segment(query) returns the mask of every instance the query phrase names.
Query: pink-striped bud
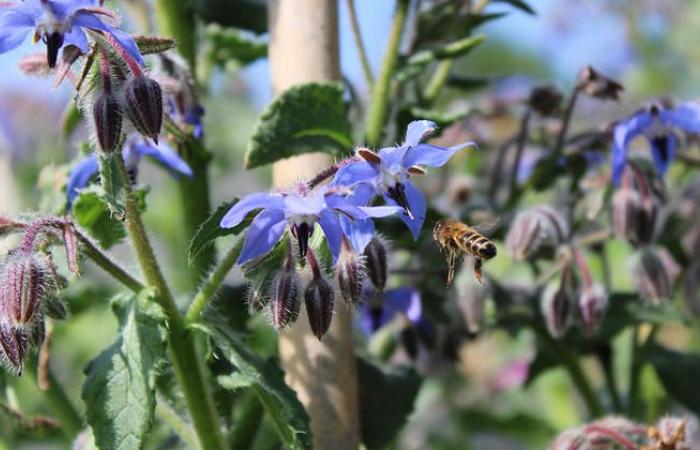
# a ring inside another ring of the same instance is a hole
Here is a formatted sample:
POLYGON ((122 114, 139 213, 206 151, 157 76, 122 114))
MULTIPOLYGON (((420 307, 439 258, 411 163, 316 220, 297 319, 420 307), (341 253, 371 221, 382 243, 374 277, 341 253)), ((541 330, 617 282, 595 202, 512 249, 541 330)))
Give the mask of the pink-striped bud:
POLYGON ((507 234, 505 243, 506 247, 513 258, 518 261, 539 256, 542 252, 555 250, 568 237, 569 229, 567 222, 558 211, 547 205, 541 205, 521 212, 515 218, 507 234))
POLYGON ((270 287, 268 315, 273 326, 278 330, 283 328, 287 325, 296 321, 299 315, 300 305, 298 297, 298 277, 296 271, 294 258, 291 248, 291 244, 287 244, 287 253, 284 266, 275 277, 270 287))
POLYGON ((630 164, 623 175, 620 186, 613 195, 611 203, 613 232, 618 238, 626 240, 636 244, 650 242, 654 236, 659 210, 658 200, 655 195, 646 175, 634 166, 630 164))
POLYGON ((306 288, 304 294, 306 308, 310 327, 314 335, 320 340, 327 332, 330 326, 332 320, 334 303, 334 291, 332 287, 325 279, 313 251, 309 247, 306 258, 314 276, 306 288))
POLYGON ((648 431, 649 443, 652 444, 651 449, 670 450, 684 450, 694 448, 693 443, 688 438, 688 433, 686 432, 687 422, 687 418, 681 418, 666 416, 661 419, 655 426, 650 427, 648 431))
POLYGON ((545 319, 545 323, 550 335, 556 338, 562 337, 565 333, 570 323, 571 311, 571 298, 566 288, 557 283, 546 286, 541 299, 541 308, 542 314, 545 319))
POLYGON ((28 345, 27 332, 20 328, 11 325, 11 324, 0 319, 0 362, 10 365, 18 376, 22 374, 23 361, 28 345))
POLYGON ((79 247, 77 235, 75 227, 72 223, 68 222, 64 225, 63 234, 64 246, 66 254, 68 267, 71 272, 75 273, 79 273, 79 247))
POLYGON ((134 126, 141 134, 152 139, 157 143, 163 120, 163 108, 162 93, 160 85, 154 80, 143 75, 139 75, 132 78, 125 83, 124 92, 127 115, 134 126))
POLYGON ((608 300, 607 294, 602 286, 597 284, 592 285, 584 288, 579 297, 578 303, 578 307, 585 333, 589 336, 593 335, 601 323, 607 308, 608 300))
POLYGON ((98 142, 101 149, 105 152, 109 153, 115 150, 119 143, 121 137, 122 125, 122 112, 119 104, 114 95, 108 92, 103 92, 98 95, 93 104, 93 118, 98 142))
POLYGON ((379 291, 383 291, 386 284, 388 274, 387 253, 386 248, 378 238, 373 238, 364 250, 364 257, 367 276, 374 287, 379 291))
POLYGON ((51 288, 51 273, 46 266, 46 262, 35 257, 30 253, 20 252, 10 256, 6 262, 0 281, 0 317, 14 327, 25 328, 31 328, 36 321, 40 319, 40 304, 43 297, 51 288))
POLYGON ((662 249, 650 248, 644 248, 635 255, 632 264, 632 278, 637 290, 642 298, 655 304, 659 304, 663 300, 669 299, 672 293, 672 286, 678 274, 678 266, 668 252, 662 249))
POLYGON ((355 252, 346 238, 343 238, 341 252, 336 267, 336 279, 341 297, 347 304, 356 305, 360 299, 362 288, 362 283, 365 276, 361 259, 355 252))

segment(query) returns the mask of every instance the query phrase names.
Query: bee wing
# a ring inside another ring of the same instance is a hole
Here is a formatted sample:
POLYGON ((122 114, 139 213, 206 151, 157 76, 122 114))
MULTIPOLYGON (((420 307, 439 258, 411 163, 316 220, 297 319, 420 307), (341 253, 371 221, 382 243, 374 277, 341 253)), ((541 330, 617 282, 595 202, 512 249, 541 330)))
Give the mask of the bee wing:
POLYGON ((503 225, 503 221, 499 216, 494 216, 479 223, 472 227, 481 234, 488 237, 496 232, 503 225))

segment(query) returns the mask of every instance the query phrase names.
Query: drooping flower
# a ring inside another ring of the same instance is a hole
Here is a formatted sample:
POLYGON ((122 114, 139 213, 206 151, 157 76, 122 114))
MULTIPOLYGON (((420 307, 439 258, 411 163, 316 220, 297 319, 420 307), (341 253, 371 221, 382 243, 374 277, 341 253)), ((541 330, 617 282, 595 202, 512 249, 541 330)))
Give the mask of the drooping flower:
MULTIPOLYGON (((412 121, 408 126, 405 141, 401 146, 384 148, 377 153, 365 148, 357 149, 358 156, 363 159, 341 166, 331 184, 335 186, 345 186, 368 185, 371 189, 355 189, 356 203, 360 205, 363 200, 368 203, 377 195, 381 195, 388 204, 402 207, 403 213, 399 215, 407 225, 416 240, 425 220, 426 202, 422 193, 409 179, 410 173, 424 173, 422 166, 439 167, 447 163, 454 154, 467 147, 476 145, 470 141, 448 148, 422 143, 420 142, 437 129, 436 123, 426 120, 412 121)), ((370 222, 363 225, 369 228, 370 222)))
POLYGON ((27 0, 13 3, 0 2, 0 53, 4 53, 20 46, 28 34, 33 31, 35 41, 41 39, 46 44, 48 65, 54 67, 57 60, 58 51, 63 47, 69 45, 76 46, 83 54, 88 51, 89 43, 86 29, 104 34, 128 56, 142 66, 144 63, 138 47, 130 35, 107 23, 105 19, 116 21, 116 16, 110 11, 101 7, 99 0, 27 0))
POLYGON ((612 160, 612 177, 614 185, 618 185, 627 163, 627 155, 631 141, 638 136, 643 135, 648 141, 655 167, 660 176, 664 176, 675 155, 678 144, 678 137, 675 132, 676 128, 691 133, 700 133, 700 104, 688 102, 673 108, 668 108, 658 103, 653 103, 642 111, 618 123, 614 130, 612 160))
POLYGON ((370 336, 397 317, 402 317, 412 324, 419 326, 423 323, 422 305, 420 292, 412 287, 402 287, 379 292, 366 282, 363 287, 363 299, 357 307, 359 327, 366 335, 370 336))
MULTIPOLYGON (((123 150, 123 156, 127 169, 131 174, 135 174, 138 164, 143 157, 149 157, 154 159, 176 176, 181 174, 191 178, 194 174, 188 164, 168 145, 162 142, 155 146, 146 139, 137 136, 131 136, 127 141, 123 150)), ((86 187, 90 181, 99 171, 99 162, 96 154, 92 154, 78 162, 70 173, 66 188, 68 200, 67 209, 71 207, 80 190, 86 187)))
MULTIPOLYGON (((288 224, 292 235, 298 240, 299 254, 304 258, 308 249, 308 241, 315 228, 315 224, 319 224, 326 238, 327 243, 335 259, 339 256, 343 234, 338 215, 344 215, 354 222, 366 219, 389 216, 398 212, 400 208, 392 207, 367 207, 357 206, 346 197, 347 192, 342 189, 323 187, 310 190, 305 183, 299 183, 288 192, 250 194, 239 201, 230 209, 220 222, 221 228, 231 228, 237 226, 254 210, 262 210, 254 218, 247 232, 241 253, 237 264, 242 264, 267 253, 279 241, 288 224)), ((353 243, 356 230, 349 228, 347 238, 353 243)))

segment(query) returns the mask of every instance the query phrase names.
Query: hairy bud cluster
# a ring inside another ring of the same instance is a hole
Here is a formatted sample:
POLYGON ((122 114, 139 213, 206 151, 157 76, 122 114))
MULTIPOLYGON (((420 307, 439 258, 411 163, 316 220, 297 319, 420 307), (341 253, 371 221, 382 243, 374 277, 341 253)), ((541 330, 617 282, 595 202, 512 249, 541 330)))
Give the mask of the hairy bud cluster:
POLYGON ((559 212, 547 205, 541 205, 521 212, 517 215, 512 223, 505 240, 506 247, 513 258, 518 261, 537 257, 546 251, 553 251, 568 238, 569 227, 566 221, 559 212))
POLYGON ((658 248, 644 248, 634 255, 632 266, 632 278, 637 290, 642 298, 655 304, 670 298, 672 293, 672 287, 679 273, 679 269, 678 265, 668 252, 664 249, 658 248))
POLYGON ((646 443, 646 427, 635 423, 623 417, 610 416, 563 432, 549 445, 549 450, 565 450, 576 449, 601 450, 615 448, 641 448, 641 444, 646 443))

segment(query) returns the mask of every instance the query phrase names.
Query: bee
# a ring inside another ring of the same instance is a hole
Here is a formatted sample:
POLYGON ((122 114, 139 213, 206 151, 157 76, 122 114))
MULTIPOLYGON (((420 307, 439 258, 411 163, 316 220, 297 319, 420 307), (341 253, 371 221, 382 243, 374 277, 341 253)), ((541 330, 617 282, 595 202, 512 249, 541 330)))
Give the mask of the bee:
POLYGON ((457 258, 463 254, 467 254, 476 258, 474 269, 476 279, 483 285, 483 276, 481 268, 484 260, 490 259, 496 256, 497 252, 496 246, 487 238, 473 228, 463 223, 453 219, 444 218, 437 221, 433 229, 433 238, 441 249, 446 254, 448 269, 448 273, 446 281, 446 286, 450 286, 453 280, 457 258))

